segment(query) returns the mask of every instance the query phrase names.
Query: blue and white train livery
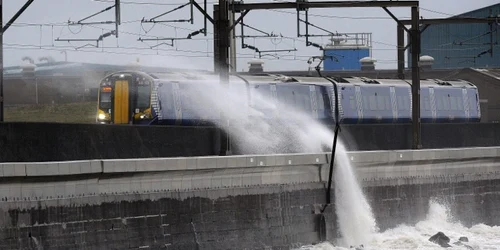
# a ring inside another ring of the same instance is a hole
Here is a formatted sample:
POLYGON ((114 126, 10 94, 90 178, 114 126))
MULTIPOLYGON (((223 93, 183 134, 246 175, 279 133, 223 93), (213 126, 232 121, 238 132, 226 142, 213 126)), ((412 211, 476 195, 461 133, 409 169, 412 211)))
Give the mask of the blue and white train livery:
MULTIPOLYGON (((101 81, 100 87, 97 122, 117 124, 123 123, 140 124, 196 125, 207 124, 220 116, 218 111, 200 101, 200 96, 214 91, 213 84, 220 84, 216 81, 209 81, 205 79, 216 79, 214 75, 205 75, 198 73, 151 73, 129 71, 113 73, 101 81)), ((237 89, 248 105, 258 108, 268 119, 287 112, 279 112, 293 106, 314 118, 326 123, 334 123, 335 100, 334 85, 329 81, 320 77, 291 77, 280 75, 261 74, 257 75, 231 76, 228 88, 237 89), (278 104, 272 108, 261 103, 255 98, 257 93, 263 95, 278 104)), ((412 119, 412 105, 411 82, 397 79, 371 79, 360 77, 331 77, 338 89, 339 119, 342 124, 410 123, 412 119)), ((421 79, 420 97, 421 119, 422 123, 452 123, 479 122, 481 117, 477 87, 469 81, 457 80, 421 79)))

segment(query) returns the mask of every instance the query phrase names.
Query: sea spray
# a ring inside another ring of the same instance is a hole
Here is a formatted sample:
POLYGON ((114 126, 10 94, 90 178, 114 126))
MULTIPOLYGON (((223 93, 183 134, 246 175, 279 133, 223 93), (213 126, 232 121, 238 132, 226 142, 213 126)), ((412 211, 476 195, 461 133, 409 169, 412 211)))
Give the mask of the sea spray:
MULTIPOLYGON (((210 88, 195 89, 192 95, 197 107, 205 107, 196 110, 199 116, 206 116, 208 112, 223 110, 225 115, 232 123, 228 124, 224 121, 215 118, 213 122, 230 134, 243 153, 250 154, 268 154, 298 152, 302 153, 311 152, 321 152, 323 148, 331 151, 333 136, 331 130, 307 114, 288 105, 284 105, 264 94, 257 92, 252 92, 252 105, 249 105, 245 85, 227 85, 219 84, 217 79, 207 79, 204 84, 210 84, 210 88), (279 112, 275 111, 280 106, 279 112), (272 115, 273 119, 269 119, 272 115)), ((359 185, 343 144, 339 139, 337 145, 335 161, 335 201, 339 227, 345 245, 359 245, 368 243, 376 230, 376 224, 369 205, 359 185)), ((329 247, 328 243, 325 247, 329 247)))
MULTIPOLYGON (((342 237, 340 241, 344 247, 334 245, 326 242, 312 246, 305 246, 300 249, 342 249, 351 250, 350 246, 363 244, 365 250, 378 249, 443 249, 439 246, 428 241, 429 237, 441 230, 454 240, 461 236, 467 236, 471 242, 467 243, 475 249, 499 249, 500 243, 500 227, 480 224, 467 229, 460 224, 450 222, 450 214, 445 206, 433 200, 429 202, 429 212, 427 218, 413 226, 403 225, 381 232, 376 232, 376 224, 369 205, 356 179, 355 172, 350 163, 343 143, 339 140, 337 144, 335 162, 335 201, 339 227, 342 237)), ((214 120, 217 125, 225 129, 238 143, 245 153, 259 153, 270 154, 282 152, 290 149, 291 143, 293 151, 302 152, 320 152, 322 146, 331 151, 333 136, 330 130, 302 112, 289 108, 285 110, 280 110, 280 117, 272 122, 265 118, 280 104, 272 100, 267 96, 255 94, 251 97, 264 109, 248 108, 246 94, 241 88, 228 88, 221 87, 217 80, 212 80, 210 91, 200 92, 197 98, 206 109, 199 114, 204 116, 206 111, 223 109, 227 117, 235 122, 229 124, 214 120), (224 97, 220 97, 221 91, 225 91, 224 97)), ((455 249, 464 249, 462 246, 455 249)))
POLYGON ((375 219, 370 206, 362 191, 348 157, 343 143, 338 143, 336 151, 335 160, 336 164, 334 176, 335 184, 335 207, 338 219, 338 223, 341 234, 341 245, 348 246, 353 246, 366 245, 371 241, 373 236, 378 230, 375 219))
POLYGON ((226 131, 244 154, 262 154, 320 152, 326 146, 331 145, 333 135, 329 129, 314 120, 311 116, 293 108, 288 105, 284 105, 258 92, 252 92, 252 105, 250 106, 247 99, 246 87, 242 87, 237 84, 226 86, 218 83, 211 79, 203 82, 211 87, 193 88, 191 95, 193 100, 192 106, 198 107, 191 112, 199 112, 195 115, 202 117, 218 117, 216 112, 222 110, 226 118, 230 120, 229 125, 226 120, 215 119, 211 121, 226 131))
MULTIPOLYGON (((465 227, 459 223, 453 222, 452 217, 447 207, 435 199, 429 200, 429 209, 425 219, 413 225, 401 225, 383 232, 379 232, 374 234, 371 241, 364 244, 364 250, 378 250, 382 249, 401 250, 413 249, 418 250, 439 250, 444 248, 428 240, 430 237, 440 231, 444 232, 450 239, 452 246, 450 249, 463 250, 468 248, 464 246, 459 246, 452 243, 458 241, 459 237, 465 236, 470 241, 465 244, 475 249, 500 249, 500 226, 489 226, 482 224, 475 225, 469 228, 465 227)), ((299 249, 306 250, 354 250, 348 246, 336 246, 326 242, 321 244, 304 246, 299 249)))

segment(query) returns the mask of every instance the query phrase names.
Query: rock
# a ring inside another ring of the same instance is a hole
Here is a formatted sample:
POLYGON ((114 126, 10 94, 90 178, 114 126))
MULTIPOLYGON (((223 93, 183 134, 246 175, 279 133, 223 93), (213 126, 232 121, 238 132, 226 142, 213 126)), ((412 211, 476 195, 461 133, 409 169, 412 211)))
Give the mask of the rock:
POLYGON ((467 237, 462 236, 462 237, 459 238, 459 241, 464 242, 469 242, 467 237))
POLYGON ((474 248, 470 247, 472 246, 466 245, 464 243, 463 247, 464 246, 469 250, 474 250, 474 248))
POLYGON ((447 237, 444 233, 440 232, 438 232, 438 233, 429 238, 429 242, 430 241, 439 245, 442 247, 450 247, 452 246, 448 244, 450 241, 449 237, 447 237))

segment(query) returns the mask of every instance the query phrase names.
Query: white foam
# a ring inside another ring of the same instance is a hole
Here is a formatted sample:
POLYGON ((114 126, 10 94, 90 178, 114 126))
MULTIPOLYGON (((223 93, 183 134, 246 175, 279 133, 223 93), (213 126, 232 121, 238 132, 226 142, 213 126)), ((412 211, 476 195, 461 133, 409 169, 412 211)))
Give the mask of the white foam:
MULTIPOLYGON (((463 242, 476 250, 487 249, 500 249, 500 227, 496 226, 489 226, 482 224, 475 225, 469 228, 464 226, 457 222, 453 222, 453 218, 450 214, 446 206, 432 199, 429 203, 429 211, 426 219, 417 223, 413 226, 405 225, 400 225, 394 228, 378 233, 374 234, 371 241, 363 246, 365 250, 386 249, 423 249, 436 250, 444 248, 429 241, 430 237, 438 232, 442 232, 450 238, 450 244, 452 247, 445 249, 453 249, 462 250, 467 248, 463 246, 454 245, 453 243, 457 242, 460 237, 464 236, 468 238, 469 242, 463 242)), ((339 247, 335 248, 332 243, 323 243, 313 246, 305 246, 301 249, 350 249, 339 247), (331 248, 320 248, 326 245, 331 248)))

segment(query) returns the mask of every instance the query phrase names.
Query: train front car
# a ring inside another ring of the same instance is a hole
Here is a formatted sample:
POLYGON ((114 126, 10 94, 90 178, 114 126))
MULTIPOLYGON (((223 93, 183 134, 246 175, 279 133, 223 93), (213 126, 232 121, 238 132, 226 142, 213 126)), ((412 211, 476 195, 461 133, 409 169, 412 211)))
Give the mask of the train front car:
POLYGON ((98 105, 96 122, 102 124, 149 124, 156 115, 151 104, 152 91, 154 87, 154 78, 147 74, 142 72, 119 72, 108 75, 101 81, 98 94, 98 105))

